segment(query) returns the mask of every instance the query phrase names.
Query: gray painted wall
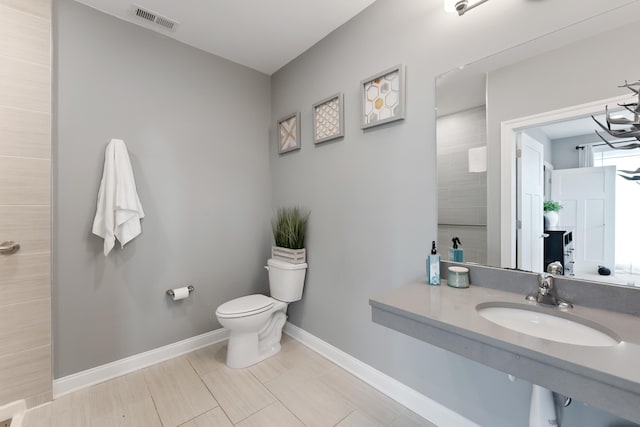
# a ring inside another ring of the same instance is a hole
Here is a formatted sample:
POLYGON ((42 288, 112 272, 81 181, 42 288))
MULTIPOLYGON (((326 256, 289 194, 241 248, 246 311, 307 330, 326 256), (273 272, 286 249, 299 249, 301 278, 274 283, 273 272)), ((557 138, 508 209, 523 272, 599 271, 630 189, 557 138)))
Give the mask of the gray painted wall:
MULTIPOLYGON (((472 61, 572 23, 624 2, 581 1, 547 2, 489 2, 461 18, 442 13, 442 2, 380 0, 276 73, 272 79, 272 122, 292 111, 301 111, 302 150, 278 156, 273 131, 270 144, 274 206, 300 204, 312 209, 307 245, 310 263, 303 300, 289 306, 289 321, 484 426, 527 426, 530 385, 521 381, 510 383, 504 374, 371 323, 368 297, 424 276, 425 259, 431 240, 435 239, 437 226, 434 91, 435 76, 458 65, 472 61), (407 66, 407 120, 363 131, 360 127, 359 81, 364 78, 401 62, 407 66), (339 90, 345 93, 346 138, 316 146, 312 143, 311 104, 339 90)), ((597 420, 595 425, 613 425, 615 418, 575 403, 565 411, 563 427, 586 425, 583 420, 597 420)))
POLYGON ((217 306, 231 298, 267 290, 267 279, 263 265, 269 254, 271 201, 268 150, 270 98, 270 77, 68 0, 55 1, 54 192, 54 357, 56 378, 174 342, 218 328, 214 313, 217 306), (102 239, 90 234, 106 145, 113 137, 124 139, 128 146, 141 199, 147 216, 143 221, 143 234, 123 248, 116 248, 106 259, 102 253, 102 239), (190 299, 174 304, 165 294, 165 289, 192 284, 197 289, 190 299))
POLYGON ((488 261, 490 265, 500 265, 500 208, 500 123, 504 121, 626 94, 629 90, 617 88, 625 79, 634 80, 640 65, 640 58, 637 54, 629 57, 625 42, 637 36, 637 23, 635 23, 564 47, 489 73, 487 80, 488 130, 488 235, 497 237, 489 240, 488 251, 488 261), (626 57, 623 66, 610 66, 622 57, 626 57))
POLYGON ((579 151, 574 148, 578 145, 593 143, 597 144, 603 142, 594 134, 576 136, 551 140, 554 159, 555 159, 554 164, 555 169, 566 169, 579 167, 579 151))

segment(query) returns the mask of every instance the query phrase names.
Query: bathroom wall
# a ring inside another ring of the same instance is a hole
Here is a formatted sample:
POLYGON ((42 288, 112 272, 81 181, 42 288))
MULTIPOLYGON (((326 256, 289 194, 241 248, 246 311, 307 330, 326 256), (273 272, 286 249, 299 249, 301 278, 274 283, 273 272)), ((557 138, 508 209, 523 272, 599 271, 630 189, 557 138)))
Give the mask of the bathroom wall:
POLYGON ((267 277, 263 266, 269 254, 271 203, 268 146, 270 99, 270 77, 68 0, 55 1, 54 190, 54 374, 57 378, 219 328, 214 315, 216 306, 235 297, 267 290, 267 277), (142 225, 143 233, 121 250, 118 246, 106 259, 102 252, 103 241, 91 233, 106 144, 113 138, 121 138, 127 143, 140 196, 146 215, 142 225), (169 300, 164 290, 191 284, 197 289, 190 299, 175 303, 169 300))
POLYGON ((50 239, 51 177, 51 2, 47 0, 0 0, 0 242, 15 241, 22 246, 15 254, 0 254, 0 406, 18 400, 26 399, 27 406, 35 406, 51 399, 51 305, 50 268, 51 262, 50 239))
POLYGON ((487 244, 486 223, 487 204, 486 191, 486 172, 472 173, 468 171, 468 149, 486 146, 486 108, 482 106, 438 117, 437 124, 438 206, 438 247, 445 260, 448 255, 447 249, 452 247, 452 239, 455 235, 460 238, 464 252, 464 260, 486 264, 486 248, 487 244))
MULTIPOLYGON (((626 80, 634 80, 640 67, 640 57, 636 55, 628 56, 628 47, 625 42, 637 36, 637 22, 612 31, 607 32, 489 73, 487 78, 488 94, 488 179, 488 234, 497 237, 489 241, 488 252, 489 265, 499 265, 500 255, 500 207, 500 122, 508 120, 612 97, 629 94, 629 90, 616 87, 626 80), (619 62, 624 57, 624 64, 619 62), (620 64, 612 67, 611 63, 620 64)), ((560 160, 554 154, 554 162, 560 160)))
POLYGON ((578 145, 582 145, 592 143, 594 144, 603 143, 595 133, 592 134, 561 138, 552 140, 552 148, 554 159, 554 165, 555 169, 562 169, 575 168, 579 167, 579 151, 574 148, 578 145))
MULTIPOLYGON (((560 2, 488 2, 463 17, 443 14, 441 1, 405 0, 380 0, 276 73, 272 79, 272 122, 292 111, 301 111, 302 150, 278 156, 273 132, 270 144, 274 206, 300 204, 311 208, 308 242, 309 268, 303 300, 289 306, 290 322, 480 424, 494 427, 528 425, 530 385, 522 381, 510 382, 504 374, 372 323, 368 298, 416 279, 424 279, 425 258, 437 228, 437 201, 434 83, 436 75, 622 4, 622 1, 570 0, 560 2), (407 66, 407 119, 364 131, 360 129, 360 80, 401 62, 407 66), (312 143, 311 104, 339 90, 345 93, 346 138, 317 146, 312 143)), ((575 402, 563 415, 563 427, 584 425, 584 418, 606 427, 617 420, 613 417, 575 402)))

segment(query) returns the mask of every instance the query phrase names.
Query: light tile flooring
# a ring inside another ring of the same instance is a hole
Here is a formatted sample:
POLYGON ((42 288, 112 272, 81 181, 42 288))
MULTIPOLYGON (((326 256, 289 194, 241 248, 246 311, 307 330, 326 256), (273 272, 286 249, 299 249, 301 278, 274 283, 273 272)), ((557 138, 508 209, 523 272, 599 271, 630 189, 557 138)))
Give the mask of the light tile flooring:
POLYGON ((25 416, 23 427, 99 427, 103 426, 184 427, 254 427, 321 426, 357 427, 371 426, 416 427, 433 425, 288 336, 283 335, 281 353, 246 369, 232 370, 225 366, 226 341, 112 380, 63 396, 48 404, 28 411, 25 416))

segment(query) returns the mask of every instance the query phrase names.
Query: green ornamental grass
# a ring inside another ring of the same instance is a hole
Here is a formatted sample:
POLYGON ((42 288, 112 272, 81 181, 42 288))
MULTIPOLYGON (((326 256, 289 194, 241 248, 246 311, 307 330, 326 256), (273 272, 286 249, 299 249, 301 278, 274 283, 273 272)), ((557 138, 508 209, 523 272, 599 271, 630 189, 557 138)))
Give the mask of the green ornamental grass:
POLYGON ((304 248, 304 244, 307 224, 310 212, 299 207, 283 208, 278 209, 276 216, 272 221, 272 229, 276 246, 292 249, 300 249, 304 248))

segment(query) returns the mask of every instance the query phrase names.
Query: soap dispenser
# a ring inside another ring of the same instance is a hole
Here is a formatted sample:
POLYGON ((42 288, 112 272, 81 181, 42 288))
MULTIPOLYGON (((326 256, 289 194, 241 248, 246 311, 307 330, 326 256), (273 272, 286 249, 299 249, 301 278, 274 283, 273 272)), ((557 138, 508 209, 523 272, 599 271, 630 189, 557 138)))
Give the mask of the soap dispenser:
POLYGON ((452 248, 449 249, 449 261, 459 262, 463 262, 463 249, 458 245, 461 245, 461 240, 457 237, 453 237, 452 240, 452 248))
POLYGON ((436 242, 432 240, 432 247, 430 255, 428 255, 426 263, 427 271, 427 283, 430 285, 440 285, 440 257, 437 253, 436 242))

